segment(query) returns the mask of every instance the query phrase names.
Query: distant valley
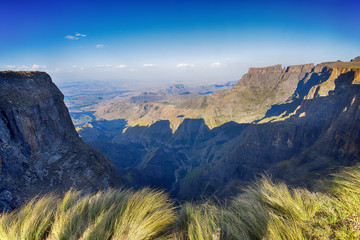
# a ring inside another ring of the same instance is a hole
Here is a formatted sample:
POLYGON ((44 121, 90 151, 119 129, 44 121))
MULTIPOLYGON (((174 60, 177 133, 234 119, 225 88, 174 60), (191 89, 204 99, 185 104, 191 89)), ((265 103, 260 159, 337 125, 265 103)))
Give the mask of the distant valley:
POLYGON ((155 102, 167 104, 175 104, 182 101, 200 96, 205 96, 226 89, 233 87, 236 83, 236 81, 232 81, 221 84, 205 85, 192 85, 176 84, 156 89, 148 87, 122 85, 122 83, 101 81, 93 81, 89 82, 64 83, 59 85, 59 87, 65 96, 65 102, 69 109, 73 122, 77 126, 103 117, 96 117, 94 113, 113 105, 121 104, 129 107, 149 102, 155 102))

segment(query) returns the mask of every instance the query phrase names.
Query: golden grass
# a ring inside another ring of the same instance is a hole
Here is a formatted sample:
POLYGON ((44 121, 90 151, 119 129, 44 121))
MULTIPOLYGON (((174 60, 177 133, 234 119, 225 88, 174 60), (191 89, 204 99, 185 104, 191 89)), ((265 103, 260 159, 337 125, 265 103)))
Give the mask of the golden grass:
POLYGON ((245 189, 245 193, 234 198, 222 212, 222 227, 228 239, 292 239, 296 240, 307 239, 360 239, 360 167, 355 167, 346 169, 320 184, 325 191, 319 192, 311 192, 302 188, 292 188, 283 183, 275 183, 267 177, 263 177, 252 186, 245 189))
POLYGON ((190 203, 185 203, 181 208, 175 226, 176 237, 174 239, 204 240, 211 239, 219 239, 220 235, 219 214, 219 209, 213 204, 209 203, 205 203, 197 205, 190 203))
POLYGON ((83 194, 78 191, 69 191, 61 198, 57 196, 50 194, 35 198, 11 213, 1 213, 0 218, 0 240, 66 240, 70 239, 93 240, 140 240, 144 239, 173 240, 203 240, 262 239, 266 240, 337 239, 360 239, 360 167, 356 166, 346 169, 326 180, 322 180, 318 185, 318 191, 314 192, 301 188, 292 188, 281 182, 277 183, 273 181, 268 177, 263 177, 244 190, 244 192, 221 206, 210 203, 195 204, 187 202, 177 209, 165 193, 147 188, 137 191, 120 189, 116 190, 111 189, 93 194, 83 194))
POLYGON ((0 218, 0 240, 21 239, 32 239, 36 240, 47 239, 51 240, 90 239, 126 239, 130 240, 137 239, 151 239, 169 228, 174 221, 175 213, 173 205, 166 194, 160 191, 156 191, 146 188, 136 192, 129 190, 109 190, 92 195, 82 195, 81 192, 73 191, 67 192, 62 199, 51 195, 46 195, 38 199, 32 200, 18 210, 10 213, 3 213, 0 218))

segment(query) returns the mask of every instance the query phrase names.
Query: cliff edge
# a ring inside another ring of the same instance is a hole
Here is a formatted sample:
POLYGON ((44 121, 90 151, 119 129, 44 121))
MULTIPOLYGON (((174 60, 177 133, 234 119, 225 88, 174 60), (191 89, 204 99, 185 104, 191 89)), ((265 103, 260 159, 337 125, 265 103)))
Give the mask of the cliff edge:
POLYGON ((0 73, 0 209, 10 210, 18 206, 23 201, 35 195, 53 191, 63 192, 73 188, 83 190, 87 192, 118 185, 119 176, 115 168, 106 157, 83 142, 75 130, 67 108, 64 103, 64 96, 52 81, 49 75, 44 72, 21 72, 5 71, 0 73))

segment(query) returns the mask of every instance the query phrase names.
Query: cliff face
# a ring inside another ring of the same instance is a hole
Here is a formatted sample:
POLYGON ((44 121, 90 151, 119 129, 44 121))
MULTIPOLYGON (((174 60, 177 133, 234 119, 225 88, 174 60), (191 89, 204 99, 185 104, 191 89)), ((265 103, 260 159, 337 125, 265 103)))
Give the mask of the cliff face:
MULTIPOLYGON (((311 69, 297 85, 293 95, 289 100, 282 104, 272 106, 262 120, 257 124, 246 125, 233 139, 227 139, 220 147, 215 144, 226 134, 225 127, 212 139, 206 142, 207 148, 202 151, 202 159, 203 165, 194 169, 178 183, 178 197, 196 198, 199 193, 207 195, 215 194, 219 196, 235 191, 237 187, 242 186, 258 174, 266 171, 274 177, 282 179, 293 185, 309 185, 318 178, 332 172, 336 172, 339 167, 352 165, 360 161, 360 86, 356 80, 360 70, 360 62, 342 63, 343 62, 321 64, 311 69), (217 158, 220 151, 223 155, 217 158)), ((228 131, 234 131, 242 126, 232 126, 228 131)))
POLYGON ((282 65, 278 64, 278 65, 271 66, 259 68, 250 67, 248 71, 248 74, 268 74, 281 73, 283 72, 282 65))
POLYGON ((277 83, 290 82, 287 84, 292 86, 297 82, 304 77, 306 73, 310 72, 314 66, 314 64, 306 64, 302 65, 295 65, 284 68, 280 65, 273 66, 261 68, 249 68, 248 73, 244 75, 241 79, 237 84, 239 86, 252 86, 263 87, 268 86, 274 88, 277 83))
POLYGON ((9 72, 0 72, 0 161, 1 165, 0 180, 0 206, 4 209, 10 209, 17 206, 20 202, 34 195, 55 190, 61 192, 73 188, 91 191, 117 185, 119 178, 117 171, 109 161, 99 152, 82 142, 75 130, 67 109, 63 101, 63 95, 52 82, 48 74, 41 72, 9 72))

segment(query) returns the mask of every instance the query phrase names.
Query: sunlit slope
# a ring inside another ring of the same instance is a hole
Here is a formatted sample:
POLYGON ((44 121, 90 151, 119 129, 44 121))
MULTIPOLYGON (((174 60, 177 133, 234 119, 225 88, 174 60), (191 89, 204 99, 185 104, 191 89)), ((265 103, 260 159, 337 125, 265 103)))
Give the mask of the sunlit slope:
POLYGON ((185 118, 191 118, 196 119, 203 118, 208 127, 213 128, 230 121, 234 121, 240 123, 248 123, 263 117, 270 106, 284 102, 292 95, 296 88, 299 81, 313 68, 313 64, 307 64, 283 68, 279 65, 263 68, 250 68, 248 73, 243 76, 236 86, 228 90, 220 91, 209 96, 203 96, 196 98, 192 98, 176 104, 160 102, 144 102, 140 104, 136 103, 120 102, 98 109, 95 115, 95 117, 109 120, 120 119, 122 118, 127 120, 129 126, 148 126, 159 120, 169 120, 172 130, 175 131, 185 118))

